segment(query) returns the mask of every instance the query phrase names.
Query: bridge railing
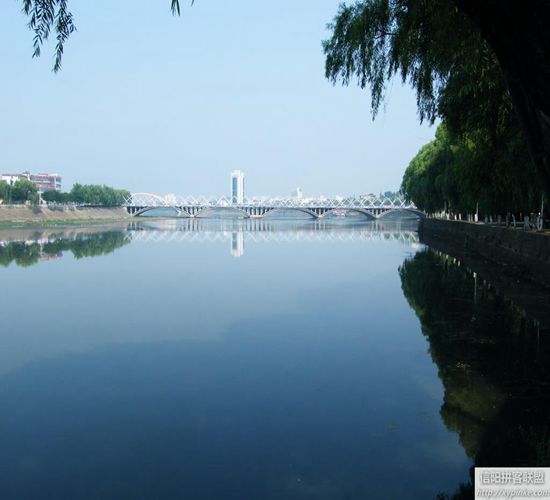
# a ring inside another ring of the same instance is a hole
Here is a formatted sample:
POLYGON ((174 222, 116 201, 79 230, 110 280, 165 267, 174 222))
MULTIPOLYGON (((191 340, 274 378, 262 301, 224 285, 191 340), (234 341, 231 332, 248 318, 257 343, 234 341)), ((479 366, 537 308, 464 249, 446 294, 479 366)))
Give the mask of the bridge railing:
POLYGON ((150 193, 132 193, 125 202, 127 207, 149 207, 168 208, 189 207, 212 208, 255 208, 259 207, 285 209, 304 208, 351 209, 403 209, 416 210, 416 205, 407 202, 403 197, 371 197, 367 198, 355 197, 344 198, 336 197, 301 198, 261 197, 245 198, 242 203, 234 203, 230 197, 215 198, 211 197, 182 197, 174 195, 161 196, 150 193))

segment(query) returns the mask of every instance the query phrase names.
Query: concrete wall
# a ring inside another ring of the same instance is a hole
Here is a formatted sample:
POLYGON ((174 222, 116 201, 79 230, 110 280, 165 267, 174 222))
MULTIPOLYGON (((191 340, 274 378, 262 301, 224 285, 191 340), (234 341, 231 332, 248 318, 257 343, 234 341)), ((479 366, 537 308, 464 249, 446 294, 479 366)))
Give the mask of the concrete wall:
POLYGON ((448 249, 450 243, 459 252, 478 256, 506 267, 508 271, 535 282, 550 287, 550 234, 477 224, 465 222, 430 219, 425 219, 420 221, 419 229, 420 239, 423 243, 437 247, 439 242, 445 243, 448 249))
POLYGON ((37 223, 49 221, 94 220, 118 220, 129 217, 125 208, 100 208, 82 207, 69 209, 68 207, 61 207, 57 209, 52 209, 43 207, 21 206, 0 206, 0 222, 35 222, 37 223))

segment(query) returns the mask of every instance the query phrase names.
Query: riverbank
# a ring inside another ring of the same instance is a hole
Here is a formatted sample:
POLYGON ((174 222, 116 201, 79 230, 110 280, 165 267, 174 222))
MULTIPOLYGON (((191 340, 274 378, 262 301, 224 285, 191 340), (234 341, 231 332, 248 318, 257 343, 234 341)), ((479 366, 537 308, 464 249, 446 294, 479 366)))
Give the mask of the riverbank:
POLYGON ((59 225, 81 223, 97 223, 124 220, 130 218, 124 207, 64 207, 54 208, 38 206, 0 206, 0 228, 5 227, 17 227, 29 225, 59 225))
MULTIPOLYGON (((550 288, 550 234, 458 221, 453 221, 434 219, 422 219, 419 228, 420 241, 438 250, 462 259, 467 258, 470 263, 470 267, 475 270, 473 263, 487 261, 498 266, 503 271, 514 280, 525 280, 550 288)), ((498 276, 499 272, 493 268, 493 276, 498 276)))

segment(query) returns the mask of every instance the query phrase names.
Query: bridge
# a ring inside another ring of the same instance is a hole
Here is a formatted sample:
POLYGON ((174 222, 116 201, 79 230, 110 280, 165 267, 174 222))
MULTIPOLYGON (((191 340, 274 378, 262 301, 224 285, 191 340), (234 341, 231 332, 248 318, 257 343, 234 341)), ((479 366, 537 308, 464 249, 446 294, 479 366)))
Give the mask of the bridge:
POLYGON ((244 218, 262 218, 278 211, 291 211, 304 213, 316 219, 324 218, 330 216, 342 216, 349 212, 359 213, 372 220, 379 219, 394 213, 422 218, 426 215, 411 203, 407 203, 403 197, 353 197, 345 198, 337 197, 301 198, 259 197, 244 199, 242 203, 236 203, 229 197, 215 198, 197 197, 180 197, 173 195, 160 196, 150 193, 132 193, 126 201, 125 206, 128 213, 134 216, 139 216, 154 210, 165 209, 173 210, 175 216, 194 218, 218 215, 222 212, 228 212, 244 218))

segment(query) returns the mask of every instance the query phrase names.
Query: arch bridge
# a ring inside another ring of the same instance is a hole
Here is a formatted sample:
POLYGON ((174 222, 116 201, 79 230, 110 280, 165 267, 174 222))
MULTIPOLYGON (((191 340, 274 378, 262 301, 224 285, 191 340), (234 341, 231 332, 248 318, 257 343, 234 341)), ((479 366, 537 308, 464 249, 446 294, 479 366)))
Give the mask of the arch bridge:
POLYGON ((372 220, 385 217, 393 213, 406 214, 420 218, 426 217, 413 203, 408 203, 401 197, 355 197, 343 198, 339 197, 299 198, 261 197, 246 199, 241 203, 235 203, 228 197, 217 198, 197 197, 180 197, 173 195, 160 196, 152 193, 132 193, 125 203, 126 210, 130 215, 139 216, 151 211, 161 209, 172 209, 176 216, 193 218, 206 217, 217 215, 224 211, 245 218, 261 218, 279 211, 293 211, 303 213, 317 219, 333 216, 342 216, 349 212, 354 212, 362 214, 372 220))

